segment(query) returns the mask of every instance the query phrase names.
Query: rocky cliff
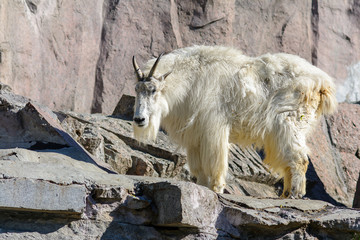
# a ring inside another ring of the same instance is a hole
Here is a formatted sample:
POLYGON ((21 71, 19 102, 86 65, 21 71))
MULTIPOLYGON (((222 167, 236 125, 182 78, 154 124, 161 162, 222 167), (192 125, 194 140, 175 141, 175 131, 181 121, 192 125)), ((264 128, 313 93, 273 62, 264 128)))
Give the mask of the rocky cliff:
POLYGON ((132 137, 131 122, 134 80, 131 58, 135 53, 141 63, 161 52, 196 44, 219 44, 233 46, 252 56, 270 52, 286 52, 300 55, 333 76, 338 86, 338 99, 350 102, 359 101, 360 21, 360 4, 356 1, 284 1, 209 1, 205 0, 185 1, 144 1, 92 0, 84 1, 36 0, 0 1, 0 83, 0 101, 0 239, 358 239, 360 235, 360 164, 360 103, 341 103, 337 113, 323 119, 307 141, 311 149, 309 169, 307 173, 307 200, 278 199, 283 184, 263 166, 261 155, 252 148, 242 149, 234 145, 230 152, 228 184, 224 194, 216 194, 208 189, 194 184, 186 164, 186 155, 161 132, 155 143, 140 144, 132 137))
MULTIPOLYGON (((311 139, 316 154, 310 156, 311 164, 308 174, 307 200, 279 199, 281 184, 262 164, 261 157, 252 149, 241 149, 233 145, 230 156, 228 184, 225 194, 217 194, 206 188, 193 183, 186 166, 186 156, 169 142, 165 134, 161 133, 156 143, 142 145, 132 138, 131 124, 128 120, 133 98, 129 96, 123 97, 113 115, 107 116, 100 114, 80 114, 72 112, 55 112, 26 98, 12 93, 3 84, 0 91, 0 120, 2 127, 0 131, 0 239, 7 239, 355 239, 360 236, 360 211, 350 208, 355 190, 355 177, 359 172, 353 164, 359 160, 358 152, 352 140, 358 137, 358 124, 351 116, 359 113, 360 106, 355 104, 343 104, 338 114, 323 120, 323 125, 311 139), (347 134, 337 135, 340 128, 347 128, 347 134), (315 141, 321 143, 315 147, 315 141)), ((358 196, 353 204, 360 201, 358 196)))
POLYGON ((224 45, 233 46, 252 56, 272 52, 285 52, 299 55, 321 68, 335 78, 339 87, 338 96, 339 100, 360 101, 359 75, 360 49, 360 3, 355 0, 340 1, 334 0, 320 1, 316 0, 246 1, 219 1, 197 0, 192 1, 162 0, 158 1, 142 0, 131 1, 105 0, 71 1, 49 0, 0 1, 0 81, 11 86, 16 93, 38 101, 56 110, 71 110, 84 113, 95 112, 111 113, 123 93, 132 94, 134 77, 131 65, 131 57, 136 54, 141 64, 162 52, 196 44, 224 45))

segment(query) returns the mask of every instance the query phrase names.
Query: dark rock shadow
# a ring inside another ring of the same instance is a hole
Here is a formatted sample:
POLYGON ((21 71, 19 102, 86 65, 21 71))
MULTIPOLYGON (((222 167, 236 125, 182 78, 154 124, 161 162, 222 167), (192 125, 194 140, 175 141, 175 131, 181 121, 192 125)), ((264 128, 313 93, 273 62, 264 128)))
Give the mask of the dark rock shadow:
POLYGON ((36 232, 40 234, 47 234, 58 231, 60 229, 74 221, 78 220, 80 216, 78 215, 71 215, 55 213, 46 213, 27 211, 20 211, 4 210, 0 212, 0 219, 1 233, 7 232, 8 233, 17 233, 36 232))
POLYGON ((320 200, 325 201, 332 204, 336 206, 345 207, 347 207, 345 205, 337 201, 333 198, 326 192, 325 187, 318 175, 314 167, 310 158, 309 156, 309 164, 308 169, 306 175, 307 180, 306 189, 306 193, 305 197, 315 200, 320 200))

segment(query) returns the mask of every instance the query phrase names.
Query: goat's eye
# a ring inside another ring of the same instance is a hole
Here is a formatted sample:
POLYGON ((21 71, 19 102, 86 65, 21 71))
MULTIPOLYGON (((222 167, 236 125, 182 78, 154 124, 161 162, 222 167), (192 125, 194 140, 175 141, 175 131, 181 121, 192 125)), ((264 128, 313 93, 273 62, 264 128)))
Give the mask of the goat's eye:
POLYGON ((154 86, 149 86, 148 91, 152 94, 154 94, 156 91, 156 87, 154 86))

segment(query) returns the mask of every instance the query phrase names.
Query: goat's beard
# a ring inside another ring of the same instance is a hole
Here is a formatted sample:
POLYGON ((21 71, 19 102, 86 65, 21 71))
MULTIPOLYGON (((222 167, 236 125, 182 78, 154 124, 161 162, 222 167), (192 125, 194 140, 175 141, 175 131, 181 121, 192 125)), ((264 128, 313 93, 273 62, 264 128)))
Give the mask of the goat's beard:
POLYGON ((161 114, 154 114, 150 117, 148 125, 144 127, 140 127, 133 123, 134 136, 137 141, 145 143, 148 142, 155 141, 160 127, 161 118, 161 114))

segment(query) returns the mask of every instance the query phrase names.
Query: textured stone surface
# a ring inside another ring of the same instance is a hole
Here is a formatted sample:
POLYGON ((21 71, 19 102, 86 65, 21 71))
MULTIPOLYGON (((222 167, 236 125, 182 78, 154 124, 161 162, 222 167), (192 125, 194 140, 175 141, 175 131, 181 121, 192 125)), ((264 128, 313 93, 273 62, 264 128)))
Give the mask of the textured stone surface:
POLYGON ((279 207, 286 208, 292 208, 297 209, 301 211, 307 212, 316 211, 320 210, 332 205, 323 201, 312 200, 310 201, 305 201, 298 199, 268 199, 254 198, 246 196, 242 196, 234 195, 223 194, 221 197, 222 201, 235 202, 239 201, 242 202, 243 206, 247 207, 247 208, 260 210, 265 210, 269 212, 276 212, 280 210, 279 207))
MULTIPOLYGON (((338 83, 342 83, 347 77, 349 73, 347 68, 360 61, 360 5, 358 1, 349 1, 345 2, 333 1, 312 1, 317 3, 317 11, 319 16, 318 23, 318 41, 316 46, 317 50, 317 65, 328 72, 332 76, 336 77, 338 83), (334 60, 333 64, 329 65, 331 60, 334 60)), ((357 100, 358 102, 360 97, 359 95, 357 100)))
MULTIPOLYGON (((332 115, 321 121, 321 124, 310 137, 308 142, 311 149, 310 159, 315 170, 308 179, 314 179, 318 177, 323 184, 323 187, 333 200, 340 202, 350 207, 352 206, 360 169, 359 165, 360 159, 357 153, 359 148, 360 130, 360 123, 359 119, 360 109, 360 104, 355 104, 341 103, 338 110, 334 115, 332 115)), ((319 186, 315 186, 314 189, 319 186)))
POLYGON ((329 134, 331 141, 333 145, 336 149, 340 157, 339 165, 343 171, 343 175, 346 185, 349 197, 349 202, 348 206, 351 206, 353 197, 355 193, 356 189, 356 185, 360 171, 360 158, 359 154, 360 150, 360 104, 341 104, 339 109, 337 113, 329 118, 327 121, 329 128, 329 134))
POLYGON ((355 193, 352 207, 356 208, 360 208, 360 174, 359 172, 359 176, 356 187, 356 191, 355 193))
POLYGON ((0 81, 9 85, 16 93, 29 97, 57 110, 74 110, 78 112, 102 112, 108 115, 112 112, 123 93, 134 94, 134 80, 131 57, 137 54, 139 63, 143 63, 150 58, 156 56, 160 53, 195 44, 228 45, 239 48, 246 54, 254 56, 270 52, 286 52, 299 55, 310 61, 332 75, 338 84, 346 86, 339 98, 344 99, 350 93, 352 101, 359 101, 359 97, 351 93, 359 93, 360 89, 354 90, 354 86, 345 82, 354 83, 358 77, 352 70, 360 61, 360 23, 360 3, 352 0, 346 1, 328 0, 296 1, 284 0, 270 2, 266 0, 255 1, 249 0, 216 1, 200 0, 191 1, 163 0, 154 2, 149 0, 139 1, 90 0, 82 2, 31 0, 17 1, 1 1, 0 6, 0 81))
POLYGON ((343 169, 341 167, 341 157, 332 144, 328 132, 328 128, 325 119, 321 119, 320 124, 314 129, 314 133, 309 136, 308 141, 308 145, 311 150, 309 157, 311 162, 307 176, 307 187, 313 189, 314 195, 310 198, 319 199, 319 195, 323 196, 324 195, 329 194, 329 199, 331 203, 335 204, 334 200, 349 205, 351 198, 348 193, 346 182, 343 169), (322 186, 316 183, 320 181, 322 186))
POLYGON ((44 181, 18 178, 16 179, 0 179, 0 190, 1 194, 0 199, 0 210, 9 209, 16 209, 19 211, 31 211, 58 212, 81 214, 85 207, 85 199, 87 195, 85 185, 59 185, 44 181))
POLYGON ((24 1, 1 1, 0 6, 0 45, 1 59, 0 68, 1 74, 0 81, 6 83, 12 87, 16 93, 29 97, 54 109, 70 109, 80 111, 89 111, 91 105, 94 88, 96 66, 100 51, 101 31, 103 24, 102 13, 103 1, 94 0, 83 2, 62 1, 52 0, 48 1, 36 0, 28 0, 24 1))
POLYGON ((114 116, 118 116, 127 119, 132 120, 133 115, 134 113, 135 97, 133 96, 128 95, 124 94, 120 99, 115 108, 112 114, 114 116))
POLYGON ((144 194, 151 197, 153 200, 153 204, 157 207, 158 213, 157 217, 154 221, 155 226, 156 225, 167 227, 190 227, 211 228, 215 228, 216 219, 220 210, 220 206, 218 203, 218 197, 214 192, 208 189, 192 183, 181 182, 173 184, 164 182, 159 182, 157 183, 144 186, 144 194))
MULTIPOLYGON (((11 92, 3 90, 0 90, 0 119, 4 127, 0 129, 1 142, 0 143, 1 148, 24 147, 28 148, 33 147, 39 147, 36 143, 43 142, 47 142, 47 143, 61 146, 65 146, 66 142, 62 138, 56 131, 56 130, 49 125, 34 109, 30 100, 22 96, 16 95, 11 92)), ((47 110, 48 114, 56 118, 56 116, 48 108, 47 110)), ((46 107, 42 108, 46 110, 46 107)))
MULTIPOLYGON (((20 149, 10 149, 0 150, 0 165, 1 171, 0 176, 5 179, 9 179, 17 177, 33 179, 39 179, 57 183, 64 185, 68 185, 80 182, 90 186, 96 182, 99 184, 109 184, 127 179, 123 175, 111 174, 107 175, 106 172, 100 169, 95 164, 87 163, 84 156, 73 148, 64 148, 62 149, 46 149, 41 151, 37 151, 20 149), (10 159, 9 155, 13 156, 10 159)), ((134 181, 126 180, 124 186, 131 188, 133 187, 134 181)))
POLYGON ((260 239, 340 239, 350 239, 357 236, 359 229, 359 212, 348 209, 337 209, 330 205, 325 204, 319 201, 307 201, 300 203, 301 200, 281 200, 267 201, 260 200, 261 204, 255 204, 258 208, 253 208, 254 204, 248 206, 240 205, 256 200, 246 197, 241 197, 245 199, 236 198, 238 199, 230 202, 222 200, 225 206, 223 212, 230 223, 240 229, 242 238, 249 239, 259 238, 260 239), (344 232, 343 229, 352 229, 348 232, 344 232))

